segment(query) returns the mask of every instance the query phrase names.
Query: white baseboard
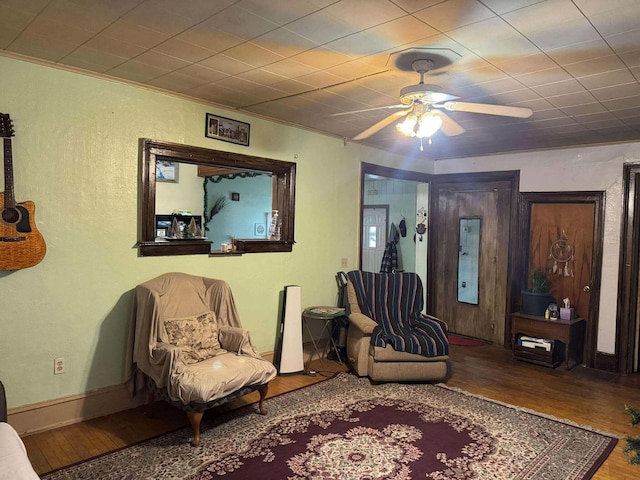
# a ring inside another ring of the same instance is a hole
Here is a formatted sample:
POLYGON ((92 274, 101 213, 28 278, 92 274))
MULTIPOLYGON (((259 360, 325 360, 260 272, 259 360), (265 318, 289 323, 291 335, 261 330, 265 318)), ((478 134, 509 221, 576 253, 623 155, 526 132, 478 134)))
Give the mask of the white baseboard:
MULTIPOLYGON (((131 397, 125 384, 121 384, 103 388, 93 391, 45 401, 8 409, 8 423, 22 436, 52 429, 133 408, 143 404, 147 401, 147 397, 144 393, 131 397)), ((274 352, 266 352, 260 355, 269 362, 273 362, 274 352)))

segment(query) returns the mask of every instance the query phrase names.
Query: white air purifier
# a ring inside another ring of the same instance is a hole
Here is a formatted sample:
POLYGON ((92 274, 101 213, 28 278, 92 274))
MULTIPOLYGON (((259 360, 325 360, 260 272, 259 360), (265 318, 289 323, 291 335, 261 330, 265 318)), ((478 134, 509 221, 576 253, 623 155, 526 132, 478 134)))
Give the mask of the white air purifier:
POLYGON ((302 329, 301 286, 285 286, 281 319, 279 326, 279 338, 275 358, 275 363, 279 375, 299 374, 304 372, 302 329))

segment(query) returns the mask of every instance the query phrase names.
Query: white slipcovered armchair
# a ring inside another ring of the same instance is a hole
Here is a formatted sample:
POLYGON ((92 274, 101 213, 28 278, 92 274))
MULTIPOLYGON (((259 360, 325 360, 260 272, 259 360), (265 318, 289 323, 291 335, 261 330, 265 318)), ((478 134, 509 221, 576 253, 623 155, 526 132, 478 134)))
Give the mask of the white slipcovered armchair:
POLYGON ((192 446, 200 443, 200 423, 205 410, 256 390, 260 392, 259 411, 264 414, 263 403, 269 383, 277 374, 275 367, 260 356, 252 344, 247 330, 242 328, 229 285, 225 281, 179 273, 167 273, 136 287, 136 326, 133 359, 138 371, 142 373, 150 394, 149 405, 158 397, 186 411, 193 430, 192 446))

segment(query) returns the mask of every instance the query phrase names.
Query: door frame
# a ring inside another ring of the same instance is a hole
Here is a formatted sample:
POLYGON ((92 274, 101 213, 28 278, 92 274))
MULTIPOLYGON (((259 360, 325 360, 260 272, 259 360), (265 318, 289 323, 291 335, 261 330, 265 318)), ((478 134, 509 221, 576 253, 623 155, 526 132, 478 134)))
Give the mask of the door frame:
MULTIPOLYGON (((528 271, 528 263, 530 244, 530 227, 531 205, 538 203, 588 203, 594 205, 594 216, 593 249, 592 253, 590 286, 591 290, 583 356, 583 362, 587 367, 610 370, 606 360, 597 358, 597 337, 599 318, 600 293, 601 289, 602 257, 604 237, 604 209, 605 191, 577 191, 575 192, 521 192, 518 238, 519 251, 528 254, 516 256, 517 272, 515 286, 518 292, 527 287, 528 271)), ((514 302, 514 312, 519 307, 514 302)))
POLYGON ((458 186, 467 190, 475 185, 482 185, 486 186, 491 184, 508 182, 511 193, 510 205, 508 258, 504 326, 504 348, 510 348, 511 342, 511 327, 510 314, 514 311, 513 306, 517 301, 514 288, 514 281, 517 277, 516 262, 518 251, 518 234, 519 190, 520 170, 514 170, 502 171, 447 174, 438 175, 433 178, 429 192, 430 198, 430 209, 428 223, 428 257, 427 261, 428 281, 427 296, 426 300, 427 312, 433 313, 435 308, 435 253, 436 241, 435 237, 438 233, 439 227, 437 217, 434 213, 441 190, 458 186))
POLYGON ((361 164, 360 197, 359 230, 358 247, 359 253, 358 268, 362 268, 362 243, 363 233, 363 217, 365 193, 365 183, 367 175, 377 175, 392 179, 407 180, 431 184, 436 176, 426 173, 398 169, 379 165, 362 162, 361 164))
POLYGON ((618 372, 623 375, 634 373, 634 358, 636 345, 635 332, 639 321, 636 308, 640 300, 638 292, 638 277, 637 273, 640 269, 640 254, 637 249, 640 244, 640 216, 635 213, 640 207, 640 164, 624 164, 623 171, 624 190, 618 277, 619 291, 617 306, 616 325, 616 351, 618 372))

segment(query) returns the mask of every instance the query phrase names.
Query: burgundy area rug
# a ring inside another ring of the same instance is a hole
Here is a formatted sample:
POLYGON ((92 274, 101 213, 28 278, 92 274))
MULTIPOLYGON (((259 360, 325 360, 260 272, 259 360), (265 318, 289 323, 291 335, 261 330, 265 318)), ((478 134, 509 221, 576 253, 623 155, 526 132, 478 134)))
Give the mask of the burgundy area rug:
POLYGON ((350 374, 340 374, 334 379, 266 400, 267 416, 255 414, 253 406, 203 421, 201 445, 196 448, 189 446, 190 432, 188 428, 43 476, 45 480, 64 479, 150 479, 231 480, 256 478, 267 480, 330 479, 334 480, 413 479, 535 479, 560 480, 589 479, 618 442, 614 437, 441 386, 424 384, 393 384, 373 385, 350 374))

